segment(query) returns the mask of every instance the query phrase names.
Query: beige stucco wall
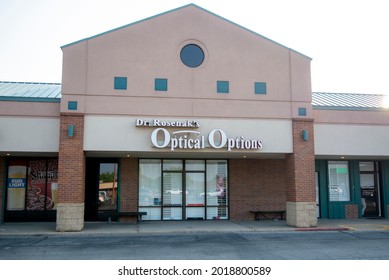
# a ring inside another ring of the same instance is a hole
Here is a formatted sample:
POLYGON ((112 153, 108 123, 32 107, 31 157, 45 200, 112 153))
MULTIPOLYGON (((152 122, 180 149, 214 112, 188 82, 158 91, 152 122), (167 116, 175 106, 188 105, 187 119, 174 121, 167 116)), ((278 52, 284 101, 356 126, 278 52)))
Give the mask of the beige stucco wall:
POLYGON ((384 125, 389 125, 389 110, 328 110, 324 110, 316 109, 313 111, 315 123, 324 123, 347 124, 361 124, 384 125))
POLYGON ((9 101, 0 101, 0 116, 21 116, 44 117, 59 117, 60 113, 60 103, 46 102, 31 102, 9 101))
POLYGON ((321 110, 315 109, 314 112, 315 123, 314 127, 315 135, 315 155, 320 158, 339 158, 344 157, 347 159, 359 157, 389 158, 389 110, 366 111, 356 110, 321 110))
POLYGON ((60 103, 52 102, 32 102, 10 101, 0 101, 0 154, 8 154, 15 155, 15 153, 58 153, 59 147, 59 127, 60 103))
POLYGON ((315 156, 335 156, 339 159, 342 157, 370 156, 375 157, 389 157, 389 125, 367 125, 345 124, 314 124, 315 136, 315 156))
POLYGON ((12 152, 27 152, 58 153, 59 149, 59 118, 47 117, 0 117, 0 152, 9 152, 12 156, 12 152))
POLYGON ((289 49, 199 8, 194 6, 188 6, 84 41, 63 47, 64 56, 61 112, 67 112, 67 101, 79 101, 79 113, 94 114, 107 114, 171 116, 216 117, 232 116, 238 118, 252 117, 259 118, 288 118, 297 117, 297 107, 307 107, 307 117, 312 117, 310 75, 310 58, 289 49), (205 53, 205 62, 199 68, 188 68, 180 61, 180 49, 188 43, 200 44, 205 53), (115 76, 128 77, 128 90, 113 90, 113 81, 115 76), (168 78, 168 92, 154 91, 154 78, 168 78), (230 81, 230 94, 216 94, 216 80, 230 81), (254 82, 267 82, 267 95, 254 94, 254 82))

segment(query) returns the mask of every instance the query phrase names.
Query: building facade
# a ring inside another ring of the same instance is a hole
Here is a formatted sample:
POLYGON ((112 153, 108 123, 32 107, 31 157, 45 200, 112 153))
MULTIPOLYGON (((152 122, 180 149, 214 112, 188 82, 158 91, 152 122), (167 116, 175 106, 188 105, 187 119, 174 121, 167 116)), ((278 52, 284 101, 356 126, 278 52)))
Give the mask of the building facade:
MULTIPOLYGON (((0 169, 2 220, 7 222, 23 220, 56 220, 58 231, 78 231, 83 229, 85 221, 105 220, 107 212, 146 212, 145 220, 251 220, 255 217, 250 211, 286 211, 287 224, 297 227, 315 227, 319 218, 338 218, 387 217, 389 201, 389 111, 384 108, 384 96, 377 96, 372 107, 365 107, 372 96, 311 93, 310 58, 192 4, 96 36, 63 46, 63 75, 62 84, 0 83, 0 169), (354 98, 366 98, 359 104, 349 106, 354 98), (345 105, 334 102, 341 96, 346 98, 345 105)), ((125 222, 137 218, 119 218, 125 222)))

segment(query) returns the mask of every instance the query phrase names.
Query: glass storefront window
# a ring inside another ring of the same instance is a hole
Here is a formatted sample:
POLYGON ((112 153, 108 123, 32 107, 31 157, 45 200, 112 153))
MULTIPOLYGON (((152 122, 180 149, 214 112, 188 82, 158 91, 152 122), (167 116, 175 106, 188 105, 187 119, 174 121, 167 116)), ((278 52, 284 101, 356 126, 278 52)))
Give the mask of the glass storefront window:
POLYGON ((146 220, 171 220, 194 219, 228 219, 228 203, 227 160, 177 160, 141 159, 139 162, 139 211, 147 212, 146 220))
POLYGON ((360 162, 359 165, 360 172, 374 172, 374 162, 360 162))
POLYGON ((223 160, 208 160, 207 163, 207 191, 206 195, 207 199, 207 206, 227 205, 227 192, 228 194, 227 185, 228 187, 227 180, 227 161, 223 160))
POLYGON ((186 210, 186 218, 189 219, 205 219, 205 208, 203 207, 187 207, 186 210))
POLYGON ((207 207, 207 219, 211 220, 228 219, 228 208, 224 206, 219 206, 221 207, 207 207))
POLYGON ((161 199, 161 160, 140 160, 139 167, 139 206, 149 206, 160 205, 161 199))
POLYGON ((348 161, 329 161, 328 164, 329 189, 329 197, 331 202, 340 201, 350 201, 350 193, 349 176, 348 161))
POLYGON ((7 210, 25 210, 25 203, 27 180, 27 164, 25 160, 11 160, 8 169, 8 177, 7 200, 7 210))
POLYGON ((45 204, 47 199, 46 206, 50 209, 53 207, 51 199, 46 197, 46 160, 30 160, 28 170, 29 170, 28 179, 27 196, 26 205, 26 210, 37 210, 41 211, 45 209, 45 204))
POLYGON ((57 182, 58 172, 58 159, 38 159, 30 158, 28 159, 11 159, 9 163, 8 170, 7 206, 6 209, 11 211, 18 210, 38 211, 55 210, 56 208, 58 184, 57 182))
POLYGON ((145 220, 161 220, 161 208, 151 207, 140 207, 139 210, 141 212, 145 212, 148 214, 141 219, 145 220))
POLYGON ((182 208, 180 207, 164 207, 163 210, 163 220, 182 220, 182 208))
POLYGON ((186 171, 205 171, 205 161, 203 160, 186 160, 185 163, 185 167, 186 171))
POLYGON ((183 161, 181 160, 163 160, 163 171, 182 171, 183 169, 183 161))

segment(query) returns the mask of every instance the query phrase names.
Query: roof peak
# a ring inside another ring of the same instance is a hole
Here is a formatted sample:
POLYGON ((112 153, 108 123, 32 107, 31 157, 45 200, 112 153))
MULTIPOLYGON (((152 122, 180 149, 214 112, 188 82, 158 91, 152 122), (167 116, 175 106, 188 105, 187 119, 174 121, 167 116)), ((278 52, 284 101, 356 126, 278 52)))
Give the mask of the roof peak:
POLYGON ((186 5, 169 10, 137 21, 103 32, 71 43, 61 46, 61 49, 74 45, 78 43, 82 42, 99 37, 112 32, 134 25, 165 15, 181 10, 191 7, 193 7, 199 10, 207 13, 220 19, 225 21, 253 34, 273 43, 278 45, 290 51, 292 51, 305 57, 312 60, 312 58, 295 50, 277 42, 271 39, 245 27, 232 21, 217 14, 197 5, 192 3, 186 5))

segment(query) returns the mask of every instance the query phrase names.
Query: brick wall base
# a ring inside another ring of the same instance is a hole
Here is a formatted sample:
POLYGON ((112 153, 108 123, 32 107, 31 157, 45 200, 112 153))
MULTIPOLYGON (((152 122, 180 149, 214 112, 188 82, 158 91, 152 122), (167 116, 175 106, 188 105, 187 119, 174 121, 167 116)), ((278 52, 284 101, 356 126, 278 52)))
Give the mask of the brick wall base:
POLYGON ((352 219, 359 218, 359 208, 357 204, 347 204, 349 205, 345 205, 345 215, 346 219, 352 219))
POLYGON ((286 208, 287 210, 286 217, 287 215, 287 224, 294 227, 317 227, 316 206, 316 202, 287 202, 286 208))
POLYGON ((84 203, 59 203, 57 206, 57 215, 56 230, 62 232, 82 231, 84 228, 84 203))

